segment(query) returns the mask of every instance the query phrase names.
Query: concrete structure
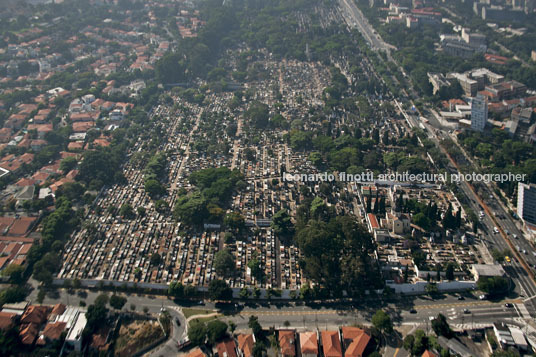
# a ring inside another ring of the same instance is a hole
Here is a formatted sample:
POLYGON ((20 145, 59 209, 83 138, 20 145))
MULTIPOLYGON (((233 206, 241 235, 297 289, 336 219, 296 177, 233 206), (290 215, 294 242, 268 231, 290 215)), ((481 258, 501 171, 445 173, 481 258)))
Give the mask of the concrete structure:
POLYGON ((518 185, 518 192, 517 213, 522 220, 531 224, 536 224, 536 185, 532 184, 528 185, 520 182, 518 185))
POLYGON ((434 96, 442 87, 447 87, 451 85, 451 84, 442 73, 434 73, 428 72, 427 75, 430 83, 432 84, 433 88, 433 92, 434 96))
POLYGON ((520 352, 525 353, 528 351, 528 344, 526 339, 522 330, 517 327, 512 326, 508 326, 511 335, 517 348, 520 352))
POLYGON ((452 73, 447 76, 449 77, 457 79, 464 92, 466 96, 470 96, 471 97, 475 96, 478 90, 478 82, 467 75, 465 74, 456 73, 452 73))
POLYGON ((524 17, 524 13, 522 10, 508 9, 501 6, 483 6, 482 9, 482 20, 503 21, 521 21, 524 17))
POLYGON ((471 127, 473 130, 482 131, 484 130, 488 117, 488 111, 487 100, 483 96, 479 95, 472 99, 471 114, 471 127))
POLYGON ((458 340, 454 338, 450 339, 445 338, 444 336, 440 336, 439 338, 438 336, 438 342, 443 348, 448 350, 451 354, 456 355, 458 355, 462 357, 472 357, 473 353, 463 344, 458 340))
POLYGON ((515 342, 507 326, 503 323, 494 323, 493 326, 493 330, 496 338, 499 343, 503 349, 505 349, 511 346, 515 346, 515 342))
POLYGON ((503 268, 500 264, 472 264, 471 271, 474 277, 475 281, 477 281, 483 277, 501 277, 505 275, 505 272, 503 268))

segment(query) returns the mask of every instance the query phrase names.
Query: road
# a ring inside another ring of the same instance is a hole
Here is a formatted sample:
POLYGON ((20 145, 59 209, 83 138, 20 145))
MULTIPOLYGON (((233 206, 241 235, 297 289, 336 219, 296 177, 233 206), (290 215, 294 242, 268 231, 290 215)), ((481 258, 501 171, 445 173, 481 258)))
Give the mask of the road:
MULTIPOLYGON (((498 202, 498 198, 492 193, 486 185, 480 184, 480 196, 483 198, 478 197, 472 189, 468 182, 462 181, 457 185, 466 197, 466 202, 476 214, 487 209, 496 219, 503 231, 508 231, 508 237, 502 235, 494 232, 495 223, 489 214, 485 214, 479 221, 482 232, 483 241, 490 250, 496 248, 502 251, 507 250, 512 250, 507 240, 515 234, 517 238, 514 245, 519 246, 518 255, 524 254, 520 252, 526 249, 527 255, 522 256, 530 264, 535 265, 535 257, 532 253, 534 250, 528 241, 524 239, 522 233, 515 224, 510 216, 498 202)), ((511 263, 505 263, 505 270, 513 280, 520 295, 526 298, 535 297, 534 299, 526 299, 525 304, 528 311, 531 316, 536 316, 536 287, 533 280, 519 262, 513 259, 511 263)), ((427 124, 425 124, 426 131, 430 140, 432 140, 439 148, 440 144, 440 140, 450 138, 446 132, 439 130, 436 135, 433 134, 434 130, 427 124)), ((451 160, 448 169, 450 173, 459 173, 455 163, 451 160)), ((412 122, 419 120, 414 116, 408 114, 408 119, 412 122)))
MULTIPOLYGON (((508 308, 503 305, 506 301, 518 305, 522 303, 521 299, 498 301, 481 301, 469 293, 463 293, 464 300, 458 300, 459 294, 446 294, 433 299, 428 296, 404 296, 385 303, 376 297, 361 300, 359 303, 306 304, 299 302, 281 302, 277 303, 257 302, 249 302, 237 310, 233 308, 221 311, 230 318, 239 322, 249 315, 258 315, 260 320, 268 324, 283 324, 285 320, 296 323, 306 321, 309 325, 314 322, 325 324, 350 324, 357 320, 361 323, 368 323, 376 310, 380 308, 387 309, 397 324, 413 324, 420 323, 431 316, 435 316, 439 313, 445 313, 453 323, 464 323, 471 314, 464 314, 462 310, 467 309, 472 313, 475 322, 487 323, 495 318, 506 318, 523 316, 516 308, 508 308), (415 312, 411 313, 412 308, 415 312)), ((184 321, 180 310, 185 307, 193 307, 197 309, 215 310, 216 306, 211 302, 206 302, 202 305, 180 305, 165 297, 140 294, 122 294, 127 300, 124 309, 129 309, 132 303, 138 312, 147 307, 148 313, 159 314, 162 307, 181 320, 181 326, 173 333, 173 337, 178 341, 184 330, 184 321)), ((92 304, 101 292, 84 290, 69 292, 65 289, 57 289, 55 292, 46 296, 43 304, 50 305, 60 302, 77 307, 82 299, 87 305, 92 304)), ((35 301, 38 291, 34 291, 29 295, 28 300, 35 301)))
POLYGON ((390 50, 394 47, 384 42, 358 8, 352 0, 339 0, 341 13, 348 25, 348 26, 357 28, 373 50, 384 50, 390 57, 390 50))
POLYGON ((178 352, 178 345, 181 340, 185 337, 185 332, 186 320, 183 315, 180 308, 181 307, 166 305, 165 309, 170 314, 172 322, 172 329, 170 338, 163 344, 148 352, 145 356, 150 357, 155 357, 176 356, 178 352), (177 322, 178 318, 180 322, 180 326, 177 322))

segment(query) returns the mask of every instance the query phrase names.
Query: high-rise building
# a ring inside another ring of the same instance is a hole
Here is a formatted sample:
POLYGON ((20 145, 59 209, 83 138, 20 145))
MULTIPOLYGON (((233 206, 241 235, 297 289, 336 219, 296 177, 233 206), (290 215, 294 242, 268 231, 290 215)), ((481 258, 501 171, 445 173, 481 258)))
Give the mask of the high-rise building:
POLYGON ((472 99, 471 112, 471 127, 473 130, 482 131, 484 130, 488 117, 488 108, 487 101, 485 97, 479 94, 472 99))
POLYGON ((519 182, 518 187, 517 213, 525 222, 532 224, 536 224, 536 184, 526 184, 519 182))

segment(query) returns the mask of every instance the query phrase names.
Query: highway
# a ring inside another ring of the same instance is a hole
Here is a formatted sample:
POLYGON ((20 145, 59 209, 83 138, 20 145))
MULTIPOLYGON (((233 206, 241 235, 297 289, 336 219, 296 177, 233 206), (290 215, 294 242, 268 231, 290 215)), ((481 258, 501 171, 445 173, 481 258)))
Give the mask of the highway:
MULTIPOLYGON (((260 323, 266 326, 282 326, 287 321, 297 328, 304 325, 308 327, 318 324, 331 326, 357 323, 369 324, 375 311, 381 308, 387 310, 397 325, 420 325, 440 313, 444 314, 454 326, 468 323, 489 324, 497 319, 504 318, 524 317, 521 298, 499 301, 482 301, 469 293, 463 293, 463 300, 459 300, 459 294, 449 294, 441 295, 433 299, 428 296, 406 296, 387 301, 383 301, 375 297, 362 300, 358 303, 307 304, 300 302, 263 302, 251 301, 236 308, 232 307, 222 311, 224 315, 223 321, 234 321, 239 328, 247 329, 247 318, 251 315, 258 315, 260 323), (506 307, 504 303, 512 303, 514 307, 506 307)), ((134 304, 137 311, 142 311, 145 306, 150 314, 158 314, 163 306, 171 314, 173 318, 178 317, 181 322, 181 326, 174 325, 171 341, 168 346, 174 350, 184 331, 185 321, 180 308, 192 307, 197 309, 216 310, 215 303, 205 301, 203 305, 179 304, 165 297, 140 294, 122 294, 127 300, 124 310, 129 309, 130 305, 134 304)), ((84 290, 69 293, 66 289, 59 289, 46 297, 43 304, 50 305, 60 302, 77 307, 82 299, 87 305, 92 304, 101 292, 96 291, 84 290)), ((28 298, 34 302, 38 291, 33 291, 28 298)))
MULTIPOLYGON (((471 188, 467 182, 462 182, 458 185, 467 199, 467 203, 477 215, 484 210, 488 212, 480 223, 483 239, 489 249, 512 250, 506 239, 513 241, 512 245, 519 255, 524 255, 520 257, 529 265, 529 269, 536 267, 536 261, 535 250, 526 239, 509 214, 503 207, 494 193, 484 184, 479 185, 481 199, 488 210, 479 202, 479 198, 471 188), (502 233, 494 233, 494 227, 498 226, 489 215, 493 215, 502 233), (504 232, 505 236, 500 235, 504 232)), ((384 49, 391 61, 390 46, 381 39, 352 0, 339 0, 342 15, 349 27, 357 28, 373 50, 384 49)), ((536 316, 536 285, 525 269, 515 258, 510 264, 505 265, 505 270, 514 281, 516 290, 524 298, 527 309, 532 316, 536 316)), ((440 139, 451 139, 448 133, 440 129, 435 131, 429 124, 423 123, 429 138, 440 148, 440 139)), ((419 126, 420 122, 418 116, 406 113, 401 104, 395 100, 395 102, 411 127, 419 126)), ((452 161, 448 170, 452 173, 459 173, 452 161)), ((414 88, 410 82, 410 91, 414 94, 414 88)), ((397 66, 400 71, 404 73, 401 67, 397 66)))
MULTIPOLYGON (((518 255, 521 255, 529 265, 534 266, 536 257, 533 255, 534 249, 524 237, 522 233, 515 224, 510 216, 498 202, 498 198, 493 194, 485 184, 481 183, 479 185, 482 198, 477 196, 467 181, 461 181, 458 186, 465 196, 466 200, 461 199, 478 215, 480 211, 487 211, 479 222, 482 240, 486 245, 490 251, 494 248, 501 250, 512 250, 506 239, 510 239, 514 246, 519 246, 519 249, 516 248, 518 255), (503 237, 500 233, 495 233, 494 229, 497 225, 490 216, 489 213, 493 215, 504 232, 508 231, 508 236, 503 237), (512 238, 515 233, 517 239, 512 238), (521 253, 525 250, 527 254, 521 253)), ((536 316, 536 286, 534 282, 520 263, 514 257, 514 252, 512 252, 512 259, 511 263, 505 262, 504 266, 505 270, 514 282, 516 290, 524 300, 526 308, 531 316, 536 316)), ((440 148, 440 139, 451 139, 447 132, 440 130, 435 131, 438 135, 434 135, 434 131, 430 125, 423 123, 430 139, 440 148)), ((450 173, 459 173, 455 163, 451 160, 447 168, 450 173)), ((406 114, 410 120, 414 125, 420 120, 415 116, 406 114)))
POLYGON ((352 0, 339 0, 341 13, 348 25, 348 26, 357 28, 373 50, 384 50, 389 56, 392 46, 384 42, 369 23, 368 21, 352 0))

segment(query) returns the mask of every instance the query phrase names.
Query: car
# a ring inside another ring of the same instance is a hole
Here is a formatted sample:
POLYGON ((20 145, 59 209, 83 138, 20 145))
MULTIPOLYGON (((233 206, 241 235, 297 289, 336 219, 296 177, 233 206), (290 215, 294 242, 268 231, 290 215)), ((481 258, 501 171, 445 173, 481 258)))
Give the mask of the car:
POLYGON ((483 300, 487 299, 487 295, 485 294, 483 294, 479 296, 479 300, 483 300))
POLYGON ((510 264, 511 260, 509 256, 505 256, 505 260, 508 264, 509 262, 510 264))
POLYGON ((418 312, 416 310, 412 308, 409 312, 412 314, 416 314, 418 312))
POLYGON ((518 236, 515 234, 512 235, 512 236, 514 239, 518 239, 518 236))
POLYGON ((465 314, 469 314, 470 313, 469 309, 465 308, 464 310, 463 308, 463 313, 465 314))
POLYGON ((435 320, 435 316, 429 316, 428 320, 429 318, 429 321, 431 321, 435 320))
POLYGON ((466 299, 462 296, 458 296, 457 299, 460 300, 464 300, 466 299))
POLYGON ((505 303, 504 306, 508 308, 512 308, 513 306, 513 304, 509 303, 505 303))
POLYGON ((177 317, 176 316, 175 320, 178 326, 181 326, 181 323, 179 318, 177 317))
POLYGON ((493 231, 495 234, 499 232, 497 227, 495 227, 494 226, 493 231))

